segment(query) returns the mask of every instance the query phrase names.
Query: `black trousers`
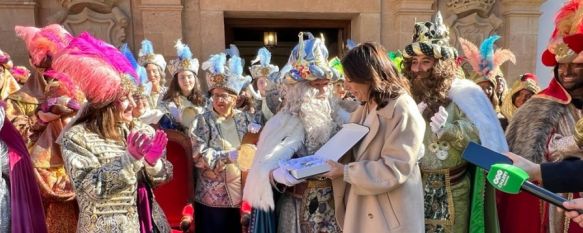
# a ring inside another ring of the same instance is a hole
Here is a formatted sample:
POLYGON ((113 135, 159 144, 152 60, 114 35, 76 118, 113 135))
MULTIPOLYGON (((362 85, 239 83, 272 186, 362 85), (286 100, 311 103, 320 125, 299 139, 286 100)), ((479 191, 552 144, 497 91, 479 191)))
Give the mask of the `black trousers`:
POLYGON ((219 232, 224 233, 241 233, 242 230, 240 220, 240 208, 222 208, 210 207, 196 202, 195 207, 195 225, 196 233, 215 233, 219 232))

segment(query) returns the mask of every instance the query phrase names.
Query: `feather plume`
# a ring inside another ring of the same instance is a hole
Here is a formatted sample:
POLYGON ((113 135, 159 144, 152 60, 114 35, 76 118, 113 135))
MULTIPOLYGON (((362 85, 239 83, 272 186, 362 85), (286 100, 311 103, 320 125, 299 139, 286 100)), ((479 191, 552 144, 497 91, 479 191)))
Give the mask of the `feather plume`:
POLYGON ((120 50, 125 57, 135 70, 138 66, 138 64, 134 56, 130 50, 127 43, 125 43, 121 46, 120 50))
POLYGON ((79 54, 65 53, 57 58, 53 63, 53 68, 57 71, 62 72, 70 76, 83 92, 86 96, 89 102, 102 104, 112 101, 115 97, 119 95, 119 91, 121 87, 121 81, 119 77, 119 73, 109 64, 98 58, 79 54))
POLYGON ((59 85, 66 96, 70 97, 76 100, 80 99, 78 95, 79 91, 78 86, 74 84, 74 83, 70 77, 64 73, 58 72, 53 70, 49 70, 42 74, 43 75, 54 78, 54 79, 59 81, 59 85))
POLYGON ((234 75, 241 76, 243 73, 243 69, 242 60, 241 58, 237 56, 234 56, 229 59, 228 64, 229 70, 231 74, 236 74, 234 75))
POLYGON ((138 66, 136 70, 137 74, 139 78, 140 82, 138 85, 142 85, 149 82, 147 75, 147 73, 146 69, 142 66, 138 66))
POLYGON ((130 63, 124 56, 120 51, 113 46, 105 42, 95 38, 88 33, 83 31, 79 36, 72 40, 70 44, 68 49, 75 55, 81 55, 98 58, 108 63, 116 70, 120 73, 130 74, 133 77, 137 77, 135 70, 130 63))
POLYGON ((264 47, 259 49, 257 57, 254 61, 256 62, 255 60, 259 59, 261 66, 267 66, 270 64, 271 60, 271 54, 267 48, 264 47))
POLYGON ((496 49, 493 60, 494 66, 494 67, 498 67, 504 63, 504 62, 509 61, 513 63, 514 64, 516 64, 516 58, 513 52, 507 49, 496 49))
POLYGON ((482 60, 480 64, 480 70, 482 74, 486 75, 491 71, 494 69, 494 43, 501 37, 497 35, 492 35, 484 40, 480 46, 480 53, 482 60))
POLYGON ((225 52, 228 56, 232 57, 236 56, 240 56, 239 50, 238 49, 236 45, 232 44, 230 44, 229 47, 229 49, 226 49, 225 52))
POLYGON ((464 52, 465 57, 466 57, 468 62, 472 67, 474 71, 478 72, 480 71, 480 67, 481 57, 480 52, 475 44, 465 39, 460 37, 459 40, 461 47, 464 52))
POLYGON ((348 50, 350 50, 357 46, 357 45, 352 39, 348 39, 346 43, 346 46, 348 50))
POLYGON ((218 54, 211 55, 211 57, 201 65, 203 70, 208 70, 210 73, 215 74, 224 74, 225 72, 226 56, 227 55, 223 53, 218 54))
POLYGON ((141 43, 141 48, 139 52, 139 56, 141 57, 146 55, 150 55, 154 54, 154 50, 152 42, 146 39, 144 39, 141 43))
POLYGON ((397 70, 397 72, 401 73, 401 69, 404 58, 401 52, 397 50, 398 51, 390 51, 388 52, 388 56, 390 60, 394 66, 397 70))
POLYGON ((190 49, 187 44, 182 43, 181 39, 180 39, 176 41, 175 47, 177 50, 177 55, 181 61, 182 60, 192 59, 193 54, 192 53, 190 49))
POLYGON ((583 4, 581 0, 572 0, 565 4, 557 13, 555 19, 555 29, 551 37, 551 40, 555 40, 560 36, 565 36, 569 34, 576 19, 576 12, 582 7, 579 5, 583 4))

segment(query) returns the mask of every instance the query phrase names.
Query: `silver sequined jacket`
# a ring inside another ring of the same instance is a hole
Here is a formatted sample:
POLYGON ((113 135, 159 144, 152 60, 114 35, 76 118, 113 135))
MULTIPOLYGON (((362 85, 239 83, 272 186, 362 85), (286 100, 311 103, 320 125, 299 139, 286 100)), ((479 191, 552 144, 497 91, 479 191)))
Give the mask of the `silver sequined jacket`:
MULTIPOLYGON (((77 228, 77 232, 81 233, 88 232, 140 232, 137 208, 137 187, 138 177, 144 174, 149 182, 154 186, 169 181, 172 177, 172 166, 166 159, 162 159, 153 167, 145 166, 143 160, 135 160, 127 151, 125 143, 107 140, 92 132, 88 131, 84 124, 71 127, 64 135, 62 141, 62 153, 66 168, 74 186, 80 211, 77 228)), ((167 219, 154 199, 151 207, 154 223, 162 233, 170 231, 167 219)), ((154 134, 154 129, 145 124, 137 123, 133 130, 139 130, 150 135, 154 134)))

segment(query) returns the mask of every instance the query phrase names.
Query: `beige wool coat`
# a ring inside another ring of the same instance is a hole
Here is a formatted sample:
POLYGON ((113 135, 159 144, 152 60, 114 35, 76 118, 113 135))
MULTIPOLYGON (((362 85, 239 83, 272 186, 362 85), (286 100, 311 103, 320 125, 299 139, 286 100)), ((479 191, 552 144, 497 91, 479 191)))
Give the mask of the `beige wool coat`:
POLYGON ((363 124, 369 127, 370 131, 361 142, 342 158, 341 162, 345 164, 344 176, 333 180, 333 188, 337 221, 343 228, 343 233, 362 233, 366 232, 383 233, 424 233, 424 202, 420 171, 417 162, 423 146, 423 138, 425 130, 425 122, 418 110, 415 102, 409 95, 403 94, 390 102, 380 110, 376 110, 376 106, 370 106, 370 113, 366 114, 368 106, 360 106, 351 116, 351 122, 363 124))

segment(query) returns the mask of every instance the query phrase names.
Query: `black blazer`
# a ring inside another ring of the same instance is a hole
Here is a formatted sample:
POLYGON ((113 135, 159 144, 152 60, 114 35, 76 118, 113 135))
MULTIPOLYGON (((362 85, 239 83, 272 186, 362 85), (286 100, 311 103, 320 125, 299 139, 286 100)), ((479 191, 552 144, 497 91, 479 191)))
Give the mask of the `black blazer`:
POLYGON ((541 175, 542 179, 543 187, 553 192, 558 193, 579 192, 583 192, 583 160, 576 158, 572 158, 572 157, 559 162, 547 163, 541 164, 541 175))

